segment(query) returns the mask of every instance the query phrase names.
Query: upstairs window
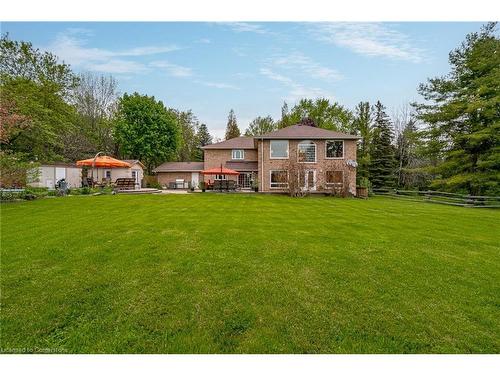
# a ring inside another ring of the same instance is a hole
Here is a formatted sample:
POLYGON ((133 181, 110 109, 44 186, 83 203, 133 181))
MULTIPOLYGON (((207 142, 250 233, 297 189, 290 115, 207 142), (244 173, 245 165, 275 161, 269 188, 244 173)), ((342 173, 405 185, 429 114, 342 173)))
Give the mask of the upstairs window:
POLYGON ((339 159, 345 158, 344 157, 344 141, 342 140, 327 140, 326 143, 326 158, 339 159))
POLYGON ((288 141, 286 140, 271 140, 270 143, 270 158, 273 159, 287 159, 288 157, 288 141))
POLYGON ((240 149, 233 149, 232 152, 232 159, 235 160, 243 160, 244 158, 244 150, 240 149))
POLYGON ((298 144, 298 161, 304 163, 315 163, 316 161, 316 145, 314 142, 310 141, 303 141, 298 144))

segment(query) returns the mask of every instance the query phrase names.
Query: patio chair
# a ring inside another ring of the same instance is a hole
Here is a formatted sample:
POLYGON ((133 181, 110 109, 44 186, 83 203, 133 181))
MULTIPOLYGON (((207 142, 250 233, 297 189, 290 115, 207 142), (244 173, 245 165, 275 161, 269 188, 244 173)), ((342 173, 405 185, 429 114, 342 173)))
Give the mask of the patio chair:
POLYGON ((222 181, 218 180, 215 180, 213 184, 213 188, 214 192, 216 190, 222 190, 222 181))
POLYGON ((175 182, 169 182, 168 187, 168 189, 176 189, 176 185, 177 186, 175 182))
POLYGON ((228 184, 227 189, 231 191, 235 191, 236 189, 236 182, 232 180, 228 180, 227 182, 228 184))

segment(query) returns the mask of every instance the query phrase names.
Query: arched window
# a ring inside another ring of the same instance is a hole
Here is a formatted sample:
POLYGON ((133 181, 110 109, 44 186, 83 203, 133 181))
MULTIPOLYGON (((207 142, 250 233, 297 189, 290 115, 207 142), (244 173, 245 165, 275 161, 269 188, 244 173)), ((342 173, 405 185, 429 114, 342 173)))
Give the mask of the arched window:
POLYGON ((315 163, 316 161, 316 145, 314 142, 307 140, 303 141, 301 141, 298 145, 298 160, 299 162, 308 163, 315 163))

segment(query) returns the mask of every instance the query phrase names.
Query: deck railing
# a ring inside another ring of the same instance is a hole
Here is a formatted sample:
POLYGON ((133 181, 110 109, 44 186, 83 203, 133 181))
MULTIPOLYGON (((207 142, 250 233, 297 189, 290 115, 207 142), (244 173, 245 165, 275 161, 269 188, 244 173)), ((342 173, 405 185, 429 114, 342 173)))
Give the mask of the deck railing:
POLYGON ((418 191, 410 190, 388 189, 378 188, 380 189, 373 189, 373 193, 376 195, 386 196, 397 199, 443 204, 465 207, 486 208, 500 208, 500 197, 496 196, 477 196, 452 193, 437 191, 418 191))

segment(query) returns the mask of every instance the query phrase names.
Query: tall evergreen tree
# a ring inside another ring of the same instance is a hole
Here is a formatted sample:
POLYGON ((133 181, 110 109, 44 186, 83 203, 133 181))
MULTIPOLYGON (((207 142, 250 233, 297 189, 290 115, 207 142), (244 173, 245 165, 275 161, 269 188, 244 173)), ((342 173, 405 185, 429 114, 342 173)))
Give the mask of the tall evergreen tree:
POLYGON ((239 137, 241 134, 237 124, 236 116, 235 115, 233 109, 231 109, 229 113, 225 136, 225 140, 226 140, 239 137))
POLYGON ((180 130, 181 142, 178 152, 177 160, 182 161, 190 161, 196 159, 198 154, 198 142, 196 134, 198 125, 198 121, 196 117, 191 110, 185 111, 176 111, 172 111, 175 113, 177 118, 178 124, 180 130))
POLYGON ((469 34, 461 46, 450 53, 449 58, 451 71, 447 76, 430 79, 419 87, 419 91, 427 103, 415 105, 421 119, 428 124, 427 133, 429 141, 429 149, 437 162, 432 171, 439 174, 439 178, 433 181, 432 185, 437 188, 453 191, 465 191, 471 194, 500 194, 500 40, 496 33, 496 23, 489 23, 479 32, 469 34))
POLYGON ((372 113, 369 102, 359 102, 355 109, 355 116, 353 126, 355 133, 363 138, 361 140, 358 144, 357 157, 358 162, 357 177, 362 178, 369 178, 370 148, 372 137, 372 113))
POLYGON ((374 125, 372 142, 370 150, 370 165, 369 170, 370 180, 373 186, 377 188, 384 187, 393 187, 395 184, 395 150, 392 141, 394 135, 391 122, 389 118, 385 112, 385 108, 380 101, 377 102, 374 109, 374 125))
POLYGON ((198 140, 200 147, 207 145, 212 143, 212 137, 209 132, 206 124, 203 123, 199 126, 197 134, 198 140))
POLYGON ((202 123, 198 128, 197 135, 196 133, 197 145, 196 154, 194 160, 199 161, 203 161, 203 152, 202 147, 212 143, 212 137, 210 134, 206 125, 202 123))

